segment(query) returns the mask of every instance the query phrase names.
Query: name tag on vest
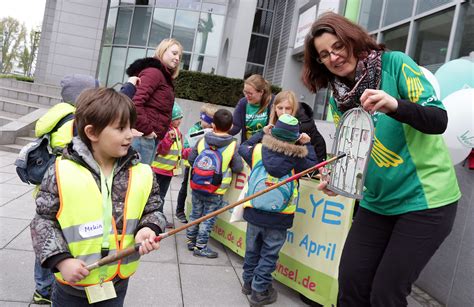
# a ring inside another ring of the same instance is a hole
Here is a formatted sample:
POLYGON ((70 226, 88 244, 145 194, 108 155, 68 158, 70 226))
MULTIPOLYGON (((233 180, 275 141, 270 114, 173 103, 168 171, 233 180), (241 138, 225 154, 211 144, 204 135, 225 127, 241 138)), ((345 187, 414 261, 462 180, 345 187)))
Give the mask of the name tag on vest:
POLYGON ((88 238, 97 236, 103 234, 103 227, 102 222, 100 219, 99 221, 95 221, 80 225, 79 228, 79 233, 82 238, 88 238))

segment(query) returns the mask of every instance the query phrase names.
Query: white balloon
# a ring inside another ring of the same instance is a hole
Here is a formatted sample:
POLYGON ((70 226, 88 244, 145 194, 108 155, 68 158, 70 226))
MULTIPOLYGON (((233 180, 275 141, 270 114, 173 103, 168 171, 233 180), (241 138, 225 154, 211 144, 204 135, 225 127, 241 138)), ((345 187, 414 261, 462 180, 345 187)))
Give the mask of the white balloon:
POLYGON ((467 89, 462 89, 452 93, 442 100, 448 114, 448 126, 443 136, 449 150, 454 165, 463 161, 469 154, 474 146, 474 88, 467 89))
POLYGON ((425 76, 432 86, 435 92, 438 99, 441 99, 440 85, 437 79, 433 73, 427 69, 421 66, 419 66, 421 70, 425 76))

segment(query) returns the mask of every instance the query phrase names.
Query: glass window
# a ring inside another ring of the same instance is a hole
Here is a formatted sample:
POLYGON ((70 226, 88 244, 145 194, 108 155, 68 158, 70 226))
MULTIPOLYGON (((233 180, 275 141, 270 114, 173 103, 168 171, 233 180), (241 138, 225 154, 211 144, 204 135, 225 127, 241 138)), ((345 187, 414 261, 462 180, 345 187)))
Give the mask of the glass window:
POLYGON ((149 57, 153 57, 154 55, 155 49, 147 49, 147 51, 146 56, 149 57))
POLYGON ((423 1, 418 0, 417 4, 416 13, 422 13, 429 10, 433 9, 447 3, 452 2, 452 0, 421 0, 423 1))
POLYGON ((258 74, 263 75, 264 70, 264 66, 255 65, 250 63, 247 63, 244 75, 244 79, 248 78, 250 75, 254 74, 258 74))
POLYGON ((270 10, 274 10, 275 5, 276 1, 274 0, 258 0, 257 4, 257 8, 265 9, 270 10))
POLYGON ((381 13, 383 2, 383 0, 374 0, 370 1, 362 1, 361 4, 359 23, 361 26, 367 29, 367 31, 372 31, 379 28, 379 24, 381 17, 381 13))
POLYGON ((209 73, 214 74, 217 68, 217 57, 206 56, 200 55, 194 55, 192 64, 191 69, 191 70, 205 73, 209 73))
MULTIPOLYGON (((138 5, 148 5, 151 3, 149 3, 150 1, 148 0, 135 0, 135 4, 138 5)), ((151 1, 152 3, 153 1, 153 0, 151 1)))
POLYGON ((249 50, 247 60, 249 62, 251 62, 264 65, 265 61, 268 44, 268 39, 269 38, 260 36, 254 35, 252 35, 251 38, 249 50))
POLYGON ((123 79, 125 59, 126 59, 126 48, 122 47, 115 47, 112 49, 112 53, 109 72, 107 86, 111 87, 112 86, 117 82, 121 83, 123 79))
POLYGON ((110 3, 110 7, 117 6, 119 5, 119 0, 111 0, 110 3))
POLYGON ((118 13, 117 24, 115 33, 114 38, 114 44, 127 44, 128 42, 129 33, 130 29, 131 19, 133 11, 133 7, 120 7, 118 13))
POLYGON ((170 7, 175 8, 177 4, 177 0, 156 0, 156 4, 155 5, 159 7, 170 7))
POLYGON ((385 13, 384 22, 384 26, 400 21, 409 17, 412 15, 413 7, 413 0, 400 0, 396 1, 386 1, 385 13))
POLYGON ((133 16, 132 28, 131 29, 130 45, 134 45, 145 46, 147 41, 148 34, 150 23, 151 16, 152 12, 152 7, 136 7, 133 16))
POLYGON ((451 9, 419 20, 417 36, 414 40, 416 43, 414 60, 418 62, 422 66, 434 64, 444 63, 446 58, 447 49, 451 27, 453 19, 454 11, 451 9))
POLYGON ((190 53, 183 53, 180 63, 180 69, 187 70, 189 70, 190 69, 191 55, 190 53))
POLYGON ((120 0, 120 5, 130 5, 135 4, 135 0, 120 0))
POLYGON ((99 72, 98 77, 99 75, 99 81, 101 85, 105 85, 106 83, 109 64, 111 53, 111 47, 103 47, 102 50, 99 68, 99 72))
POLYGON ((123 81, 124 83, 126 79, 127 80, 128 77, 125 72, 128 67, 137 59, 144 58, 146 55, 146 50, 142 48, 129 48, 128 51, 127 59, 125 65, 124 73, 124 77, 123 81))
POLYGON ((153 16, 148 46, 156 46, 164 39, 170 37, 174 16, 174 9, 169 9, 155 8, 154 14, 153 16))
POLYGON ((194 51, 200 54, 204 54, 208 55, 217 56, 220 49, 221 38, 224 26, 224 16, 207 13, 202 12, 199 20, 198 29, 194 51))
POLYGON ((116 21, 117 17, 117 13, 118 9, 117 8, 113 8, 109 10, 109 13, 106 26, 104 38, 104 44, 112 44, 116 21))
POLYGON ((257 8, 255 15, 254 24, 253 22, 252 32, 268 35, 270 35, 272 20, 273 13, 269 11, 259 10, 257 8))
POLYGON ((201 8, 201 0, 178 0, 178 7, 181 8, 196 10, 200 10, 201 8))
POLYGON ((186 11, 180 10, 176 10, 176 17, 172 37, 176 38, 182 45, 185 51, 192 51, 193 44, 194 40, 195 30, 197 28, 199 16, 199 12, 186 11))
POLYGON ((389 30, 384 32, 383 33, 383 42, 387 47, 387 48, 391 50, 395 50, 405 52, 407 40, 409 29, 409 24, 407 24, 389 30))
POLYGON ((201 10, 205 12, 208 12, 216 14, 223 14, 223 16, 226 12, 226 8, 225 4, 223 5, 211 3, 203 3, 202 6, 201 10))
POLYGON ((467 3, 462 5, 461 16, 459 20, 458 31, 459 39, 454 40, 460 43, 459 51, 452 53, 452 60, 463 56, 469 56, 470 52, 474 51, 474 37, 473 33, 474 25, 474 6, 467 3))

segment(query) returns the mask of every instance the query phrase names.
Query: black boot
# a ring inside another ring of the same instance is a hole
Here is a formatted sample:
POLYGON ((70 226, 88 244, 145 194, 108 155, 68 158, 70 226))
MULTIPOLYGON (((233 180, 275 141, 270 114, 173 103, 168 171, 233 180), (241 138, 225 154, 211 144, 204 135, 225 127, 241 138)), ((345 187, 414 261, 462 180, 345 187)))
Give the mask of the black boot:
POLYGON ((250 306, 254 307, 255 306, 261 306, 268 305, 274 303, 277 299, 277 294, 276 290, 272 287, 268 287, 270 288, 262 292, 258 292, 253 290, 249 299, 250 303, 250 306))

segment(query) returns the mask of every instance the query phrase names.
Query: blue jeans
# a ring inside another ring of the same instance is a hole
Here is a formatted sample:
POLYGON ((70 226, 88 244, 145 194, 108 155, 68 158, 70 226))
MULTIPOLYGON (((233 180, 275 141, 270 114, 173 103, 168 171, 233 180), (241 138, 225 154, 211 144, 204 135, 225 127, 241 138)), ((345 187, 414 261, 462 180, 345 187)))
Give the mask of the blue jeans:
POLYGON ((272 281, 272 273, 275 269, 278 258, 278 254, 286 240, 286 229, 277 229, 265 227, 261 227, 247 222, 246 241, 246 248, 243 267, 243 281, 246 283, 251 283, 253 291, 262 292, 268 289, 272 281))
POLYGON ((142 136, 143 137, 137 137, 133 138, 132 145, 133 148, 139 153, 141 158, 141 162, 145 164, 151 165, 152 162, 156 154, 157 147, 159 142, 160 141, 152 138, 146 138, 142 136))
MULTIPOLYGON (((193 221, 203 216, 213 212, 221 208, 223 203, 223 196, 215 194, 211 195, 203 195, 196 192, 192 190, 192 209, 189 221, 193 221)), ((206 247, 211 232, 216 220, 216 217, 213 217, 204 221, 199 224, 191 226, 187 230, 187 238, 192 241, 196 243, 196 247, 201 249, 206 247)))
POLYGON ((160 190, 159 192, 162 203, 160 207, 157 209, 162 213, 163 213, 165 200, 165 197, 169 188, 172 177, 173 176, 168 176, 154 173, 160 190))
POLYGON ((34 277, 36 286, 36 290, 41 296, 45 297, 49 297, 51 296, 51 292, 52 286, 55 280, 54 276, 51 270, 46 268, 41 267, 40 261, 36 256, 35 258, 34 273, 34 277))

